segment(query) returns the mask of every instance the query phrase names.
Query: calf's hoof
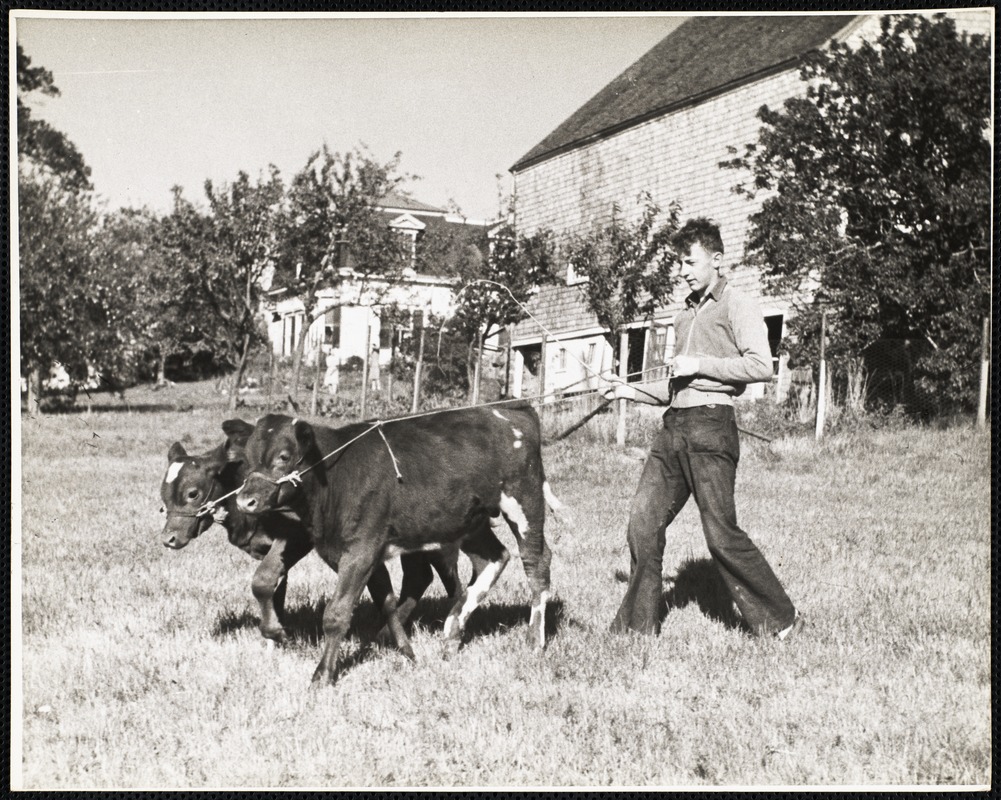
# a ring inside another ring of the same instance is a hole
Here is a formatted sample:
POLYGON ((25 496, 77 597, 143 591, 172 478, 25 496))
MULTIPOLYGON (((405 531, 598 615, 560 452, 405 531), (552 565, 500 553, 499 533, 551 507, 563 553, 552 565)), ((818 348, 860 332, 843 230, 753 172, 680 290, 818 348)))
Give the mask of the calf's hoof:
POLYGON ((381 647, 386 648, 392 648, 396 645, 392 634, 388 627, 383 627, 378 633, 375 638, 375 643, 381 647))
POLYGON ((529 645, 533 650, 540 651, 545 649, 546 644, 544 631, 534 626, 530 626, 527 630, 526 637, 529 645))
POLYGON ((287 638, 287 632, 282 626, 272 627, 268 627, 262 626, 260 630, 263 637, 273 643, 280 644, 284 643, 287 638))
POLYGON ((398 648, 401 653, 411 662, 416 662, 416 655, 408 641, 398 648))
POLYGON ((457 638, 444 639, 442 650, 442 656, 443 660, 448 660, 455 656, 459 651, 461 647, 461 640, 457 638))
POLYGON ((311 687, 316 688, 321 688, 327 686, 331 686, 336 682, 336 678, 335 674, 331 672, 329 673, 321 667, 318 667, 313 674, 311 681, 311 687))

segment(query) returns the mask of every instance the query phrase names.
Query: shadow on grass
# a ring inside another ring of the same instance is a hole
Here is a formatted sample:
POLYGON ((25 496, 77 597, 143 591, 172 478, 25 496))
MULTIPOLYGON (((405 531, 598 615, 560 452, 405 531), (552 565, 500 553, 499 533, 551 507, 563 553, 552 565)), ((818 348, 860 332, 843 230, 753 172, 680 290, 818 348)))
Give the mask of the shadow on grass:
POLYGON ((47 406, 43 407, 44 416, 57 416, 82 415, 89 412, 98 413, 121 413, 134 414, 186 412, 195 409, 194 404, 188 403, 136 404, 122 405, 118 403, 111 404, 101 403, 92 403, 89 407, 83 404, 59 406, 47 406))
MULTIPOLYGON (((467 622, 464 641, 522 626, 527 626, 530 615, 529 604, 487 603, 473 613, 467 622)), ((323 640, 323 627, 322 622, 326 601, 321 601, 287 608, 282 618, 290 641, 315 646, 321 645, 323 640)), ((384 624, 382 616, 371 599, 364 599, 356 606, 347 636, 359 638, 365 644, 359 652, 367 653, 371 649, 367 643, 373 642, 384 624)), ((448 598, 439 597, 421 600, 406 626, 410 632, 416 623, 433 632, 441 632, 453 602, 448 598)), ((257 615, 245 610, 239 613, 225 612, 218 617, 212 631, 214 637, 223 637, 244 630, 257 630, 261 621, 257 615)), ((546 610, 546 624, 547 638, 551 638, 563 625, 565 618, 564 604, 560 599, 549 601, 546 610)))
POLYGON ((661 615, 662 622, 673 610, 682 608, 695 602, 704 615, 733 629, 747 629, 745 623, 736 611, 721 576, 713 561, 708 558, 686 560, 682 563, 673 579, 669 579, 669 586, 662 596, 661 615))

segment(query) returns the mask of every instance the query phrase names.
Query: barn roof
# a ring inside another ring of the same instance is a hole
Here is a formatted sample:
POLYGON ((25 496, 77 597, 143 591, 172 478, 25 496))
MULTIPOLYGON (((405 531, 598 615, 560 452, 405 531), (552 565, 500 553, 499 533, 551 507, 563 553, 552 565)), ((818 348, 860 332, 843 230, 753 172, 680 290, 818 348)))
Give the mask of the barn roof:
POLYGON ((755 78, 778 70, 791 68, 802 55, 824 45, 855 20, 852 14, 785 16, 697 16, 683 23, 593 97, 511 167, 512 173, 597 138, 608 135, 661 115, 681 106, 696 103, 755 78))

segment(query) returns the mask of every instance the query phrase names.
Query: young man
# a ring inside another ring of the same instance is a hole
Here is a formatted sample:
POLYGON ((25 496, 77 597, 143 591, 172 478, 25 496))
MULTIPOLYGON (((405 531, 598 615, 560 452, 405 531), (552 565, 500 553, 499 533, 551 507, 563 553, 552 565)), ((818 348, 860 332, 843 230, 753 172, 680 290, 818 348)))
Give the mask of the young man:
POLYGON ((636 385, 614 379, 615 385, 606 391, 606 397, 667 406, 663 426, 652 446, 632 503, 627 536, 631 557, 631 571, 627 591, 611 628, 615 632, 632 630, 648 634, 659 634, 663 555, 666 529, 690 496, 695 496, 710 554, 744 620, 756 634, 786 637, 802 620, 763 555, 737 523, 734 502, 734 483, 740 448, 732 401, 750 383, 772 380, 771 355, 762 313, 754 300, 731 287, 719 273, 723 260, 723 245, 717 225, 706 219, 690 219, 676 234, 672 243, 681 260, 681 275, 691 289, 685 308, 676 318, 676 352, 670 379, 636 385))

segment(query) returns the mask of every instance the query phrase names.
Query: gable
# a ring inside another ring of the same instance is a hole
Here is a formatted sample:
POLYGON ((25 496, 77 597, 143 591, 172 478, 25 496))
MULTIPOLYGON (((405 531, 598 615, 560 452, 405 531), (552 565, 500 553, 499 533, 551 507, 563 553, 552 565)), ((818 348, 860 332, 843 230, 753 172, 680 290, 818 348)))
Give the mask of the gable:
POLYGON ((746 82, 779 70, 792 69, 803 54, 823 46, 857 20, 852 14, 787 16, 766 15, 752 16, 699 16, 687 21, 666 37, 597 94, 518 161, 510 170, 515 173, 533 164, 599 137, 611 134, 688 104, 694 104, 746 82))

